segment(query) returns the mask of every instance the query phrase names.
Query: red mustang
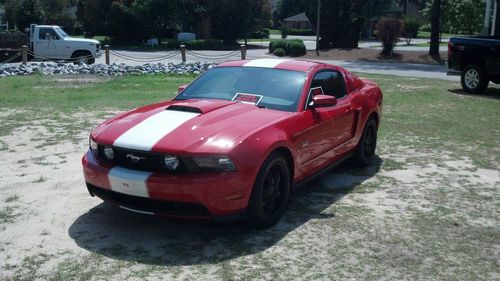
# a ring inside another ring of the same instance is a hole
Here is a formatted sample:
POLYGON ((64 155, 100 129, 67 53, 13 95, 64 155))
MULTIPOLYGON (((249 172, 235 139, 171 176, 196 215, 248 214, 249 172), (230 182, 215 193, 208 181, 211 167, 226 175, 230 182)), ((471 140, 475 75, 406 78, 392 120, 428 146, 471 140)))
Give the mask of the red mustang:
POLYGON ((226 62, 207 71, 186 87, 180 86, 178 95, 172 100, 139 108, 119 115, 98 126, 90 135, 90 148, 82 160, 86 183, 90 194, 127 210, 141 213, 179 217, 222 220, 244 217, 251 225, 264 228, 274 225, 285 211, 291 187, 349 158, 362 165, 368 165, 373 158, 382 110, 382 92, 374 82, 360 79, 340 67, 316 62, 292 60, 260 59, 259 60, 226 62))

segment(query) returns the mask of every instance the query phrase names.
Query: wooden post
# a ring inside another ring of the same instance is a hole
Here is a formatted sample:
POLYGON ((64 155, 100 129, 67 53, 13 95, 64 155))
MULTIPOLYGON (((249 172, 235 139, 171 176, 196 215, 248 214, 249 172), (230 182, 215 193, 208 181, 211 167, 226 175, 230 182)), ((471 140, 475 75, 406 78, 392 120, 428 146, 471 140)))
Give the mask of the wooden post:
POLYGON ((110 63, 110 58, 109 56, 110 46, 108 45, 103 46, 105 47, 105 62, 108 66, 110 63))
POLYGON ((21 47, 22 63, 24 65, 28 64, 27 63, 27 53, 28 47, 26 45, 22 45, 21 47))
POLYGON ((182 60, 184 62, 186 62, 186 49, 185 45, 180 45, 182 60))
POLYGON ((242 44, 244 45, 240 45, 241 57, 242 60, 245 60, 246 58, 246 45, 242 44))

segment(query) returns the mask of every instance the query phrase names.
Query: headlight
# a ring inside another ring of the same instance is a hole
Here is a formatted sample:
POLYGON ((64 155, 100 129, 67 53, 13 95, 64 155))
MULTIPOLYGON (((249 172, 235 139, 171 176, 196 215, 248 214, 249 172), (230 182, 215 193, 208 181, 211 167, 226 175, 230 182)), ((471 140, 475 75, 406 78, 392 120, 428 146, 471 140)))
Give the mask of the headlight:
POLYGON ((233 162, 227 157, 223 156, 219 157, 215 156, 210 156, 208 157, 193 157, 194 162, 196 163, 198 167, 202 169, 215 170, 232 171, 236 171, 236 168, 233 162))
POLYGON ((164 156, 164 163, 168 170, 174 170, 178 168, 179 164, 179 160, 176 156, 170 155, 168 155, 168 154, 164 156))
POLYGON ((114 152, 112 147, 108 146, 105 146, 103 150, 105 157, 109 160, 113 160, 114 156, 114 152))
POLYGON ((89 145, 91 149, 92 150, 96 152, 97 152, 98 148, 98 145, 90 136, 89 141, 89 145))

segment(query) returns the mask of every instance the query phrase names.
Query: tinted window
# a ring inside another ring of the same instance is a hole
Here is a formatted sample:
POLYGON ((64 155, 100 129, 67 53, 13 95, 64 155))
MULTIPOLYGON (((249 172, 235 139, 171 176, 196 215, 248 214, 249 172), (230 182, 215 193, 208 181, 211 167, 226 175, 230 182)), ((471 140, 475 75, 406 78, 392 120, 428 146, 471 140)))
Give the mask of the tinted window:
POLYGON ((329 95, 334 95, 337 99, 346 96, 345 84, 344 80, 342 76, 339 72, 333 71, 322 71, 315 75, 311 84, 311 88, 320 87, 322 88, 324 94, 329 95))
POLYGON ((306 73, 300 72, 267 68, 243 67, 217 67, 209 70, 204 74, 192 83, 176 97, 176 100, 197 99, 207 99, 244 100, 256 96, 258 100, 257 106, 284 111, 296 111, 302 88, 306 77, 306 73))

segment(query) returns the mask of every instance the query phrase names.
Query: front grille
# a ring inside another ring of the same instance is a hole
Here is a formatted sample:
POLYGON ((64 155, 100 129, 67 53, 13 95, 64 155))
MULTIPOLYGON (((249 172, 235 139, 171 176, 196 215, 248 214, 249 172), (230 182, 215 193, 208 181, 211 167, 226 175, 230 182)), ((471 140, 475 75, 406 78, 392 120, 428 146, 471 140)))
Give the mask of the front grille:
POLYGON ((204 218, 211 218, 211 216, 207 209, 201 204, 178 202, 169 201, 133 196, 115 192, 110 190, 103 189, 87 183, 87 185, 89 192, 105 201, 124 207, 139 211, 154 213, 156 215, 184 216, 204 218))
POLYGON ((184 157, 179 157, 179 167, 174 171, 168 170, 164 163, 164 154, 152 152, 140 151, 116 147, 113 147, 114 156, 113 160, 107 159, 104 154, 104 145, 98 145, 98 154, 99 158, 114 165, 135 170, 155 172, 182 173, 189 171, 195 172, 199 170, 192 159, 184 157))

